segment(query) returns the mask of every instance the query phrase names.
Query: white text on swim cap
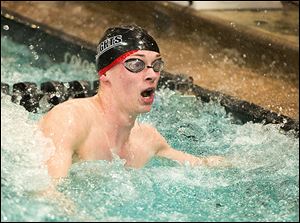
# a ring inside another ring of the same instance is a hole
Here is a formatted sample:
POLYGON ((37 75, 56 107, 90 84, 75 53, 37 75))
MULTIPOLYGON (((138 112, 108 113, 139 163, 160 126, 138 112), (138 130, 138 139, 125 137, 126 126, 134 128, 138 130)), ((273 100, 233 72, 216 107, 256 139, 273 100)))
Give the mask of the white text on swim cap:
POLYGON ((122 35, 116 35, 118 36, 114 36, 107 39, 101 42, 99 46, 100 48, 100 55, 107 51, 108 50, 115 47, 116 46, 121 45, 122 43, 122 35))

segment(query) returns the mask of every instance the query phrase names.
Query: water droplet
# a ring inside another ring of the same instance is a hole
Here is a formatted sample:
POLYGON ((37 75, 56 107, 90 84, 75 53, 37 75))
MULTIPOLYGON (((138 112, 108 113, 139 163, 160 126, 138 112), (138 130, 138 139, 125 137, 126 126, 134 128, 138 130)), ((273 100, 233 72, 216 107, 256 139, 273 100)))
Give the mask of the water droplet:
POLYGON ((29 49, 32 50, 34 49, 34 46, 33 45, 29 45, 29 49))
POLYGON ((8 25, 4 25, 3 28, 5 30, 9 30, 9 26, 8 25))
POLYGON ((70 88, 70 84, 68 83, 65 83, 63 84, 67 89, 70 88))
POLYGON ((37 25, 33 24, 30 26, 33 28, 39 28, 37 25))
POLYGON ((20 155, 16 155, 15 157, 15 161, 18 162, 21 160, 20 155))

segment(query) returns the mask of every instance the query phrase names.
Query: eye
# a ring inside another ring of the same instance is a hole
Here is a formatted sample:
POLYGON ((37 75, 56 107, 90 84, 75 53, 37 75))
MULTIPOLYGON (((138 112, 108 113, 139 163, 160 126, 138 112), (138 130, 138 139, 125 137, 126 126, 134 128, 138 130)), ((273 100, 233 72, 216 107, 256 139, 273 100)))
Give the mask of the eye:
POLYGON ((142 60, 138 59, 130 59, 126 61, 125 60, 125 64, 126 68, 127 68, 132 71, 138 72, 144 69, 145 65, 145 64, 142 60))
POLYGON ((139 60, 134 60, 136 61, 133 61, 130 63, 130 67, 134 69, 140 69, 144 67, 144 62, 143 62, 139 60))
POLYGON ((153 70, 156 72, 158 72, 162 71, 164 66, 164 62, 160 59, 159 60, 155 60, 152 65, 153 66, 153 70))

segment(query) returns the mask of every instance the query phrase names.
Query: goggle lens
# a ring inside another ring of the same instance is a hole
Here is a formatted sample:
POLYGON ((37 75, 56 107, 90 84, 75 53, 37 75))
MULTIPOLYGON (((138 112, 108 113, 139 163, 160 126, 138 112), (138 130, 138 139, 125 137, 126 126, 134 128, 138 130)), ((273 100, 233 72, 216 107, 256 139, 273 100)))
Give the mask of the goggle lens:
MULTIPOLYGON (((140 72, 145 69, 145 62, 139 59, 131 58, 133 59, 129 59, 126 61, 124 63, 125 68, 131 72, 136 73, 140 72)), ((163 70, 164 62, 160 59, 158 59, 153 62, 152 66, 146 66, 149 68, 154 68, 152 69, 156 72, 161 72, 163 70)))
POLYGON ((161 60, 156 60, 152 65, 153 70, 156 72, 161 72, 162 71, 164 66, 164 62, 161 60))

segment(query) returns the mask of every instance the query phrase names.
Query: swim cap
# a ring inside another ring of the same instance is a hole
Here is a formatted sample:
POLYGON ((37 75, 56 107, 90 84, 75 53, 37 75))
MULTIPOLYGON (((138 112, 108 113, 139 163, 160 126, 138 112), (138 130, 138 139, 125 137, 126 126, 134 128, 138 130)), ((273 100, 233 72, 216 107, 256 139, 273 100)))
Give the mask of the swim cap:
POLYGON ((106 30, 97 47, 96 64, 97 70, 99 75, 103 75, 107 71, 115 65, 130 55, 140 50, 147 50, 154 51, 159 53, 159 48, 156 42, 147 32, 147 31, 138 26, 134 25, 129 26, 113 27, 106 30))

